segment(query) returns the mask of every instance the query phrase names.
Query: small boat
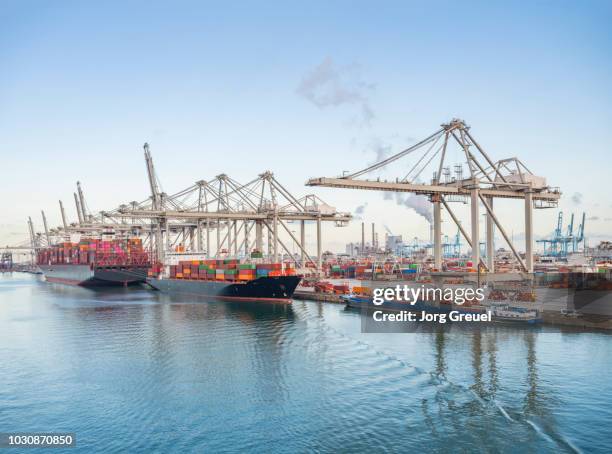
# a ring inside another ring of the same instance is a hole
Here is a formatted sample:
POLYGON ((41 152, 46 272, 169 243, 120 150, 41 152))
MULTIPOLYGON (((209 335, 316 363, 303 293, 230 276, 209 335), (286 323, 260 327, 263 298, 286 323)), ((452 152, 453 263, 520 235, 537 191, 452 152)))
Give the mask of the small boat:
POLYGON ((537 310, 519 307, 515 307, 508 305, 497 305, 491 308, 492 318, 493 322, 503 323, 534 324, 542 322, 542 318, 537 310))

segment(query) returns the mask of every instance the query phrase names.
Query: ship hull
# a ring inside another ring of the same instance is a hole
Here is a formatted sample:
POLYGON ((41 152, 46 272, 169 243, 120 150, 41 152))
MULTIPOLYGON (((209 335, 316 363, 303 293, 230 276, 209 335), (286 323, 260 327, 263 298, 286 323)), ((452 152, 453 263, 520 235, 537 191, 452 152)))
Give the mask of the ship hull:
POLYGON ((277 277, 262 277, 246 282, 236 282, 205 280, 165 279, 148 278, 147 282, 154 288, 163 292, 173 294, 182 294, 205 297, 230 301, 254 301, 284 303, 290 303, 295 289, 301 280, 301 276, 281 276, 277 277))
POLYGON ((48 282, 87 287, 112 286, 122 286, 146 282, 147 267, 120 266, 114 267, 91 267, 90 265, 70 264, 58 264, 54 265, 38 265, 48 282))

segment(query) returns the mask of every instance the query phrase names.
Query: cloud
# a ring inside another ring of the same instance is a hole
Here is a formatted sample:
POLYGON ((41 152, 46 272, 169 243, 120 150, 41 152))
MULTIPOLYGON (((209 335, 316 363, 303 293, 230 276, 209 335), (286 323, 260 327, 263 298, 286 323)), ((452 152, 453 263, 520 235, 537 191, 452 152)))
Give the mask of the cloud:
POLYGON ((604 222, 605 221, 607 222, 612 221, 612 218, 604 218, 604 222))
POLYGON ((368 124, 374 119, 375 115, 368 98, 368 91, 372 91, 373 85, 360 80, 358 67, 354 65, 340 67, 328 56, 322 62, 303 77, 296 91, 300 95, 321 109, 346 105, 352 105, 358 107, 359 115, 364 123, 368 124))
POLYGON ((578 192, 575 192, 572 196, 571 198, 572 202, 576 205, 580 205, 582 202, 583 197, 582 193, 578 192))

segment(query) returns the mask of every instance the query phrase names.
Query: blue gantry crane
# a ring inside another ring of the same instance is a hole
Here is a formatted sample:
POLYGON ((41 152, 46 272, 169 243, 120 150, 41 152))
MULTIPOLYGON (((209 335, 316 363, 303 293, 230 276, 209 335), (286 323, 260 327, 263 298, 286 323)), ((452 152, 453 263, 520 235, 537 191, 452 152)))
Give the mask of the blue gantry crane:
POLYGON ((461 253, 460 231, 458 230, 454 238, 454 242, 450 242, 448 235, 444 235, 444 241, 442 245, 443 247, 443 258, 455 258, 460 257, 461 253))
POLYGON ((569 253, 573 253, 577 251, 580 243, 584 241, 585 212, 583 213, 581 223, 578 228, 578 231, 574 235, 574 214, 572 213, 570 220, 565 233, 563 231, 563 212, 559 212, 556 227, 551 238, 547 239, 537 240, 538 243, 542 244, 543 250, 542 256, 565 257, 569 253))
POLYGON ((433 244, 419 240, 418 237, 414 237, 410 243, 404 243, 402 246, 402 251, 404 256, 408 257, 412 257, 426 253, 430 253, 433 247, 433 244))

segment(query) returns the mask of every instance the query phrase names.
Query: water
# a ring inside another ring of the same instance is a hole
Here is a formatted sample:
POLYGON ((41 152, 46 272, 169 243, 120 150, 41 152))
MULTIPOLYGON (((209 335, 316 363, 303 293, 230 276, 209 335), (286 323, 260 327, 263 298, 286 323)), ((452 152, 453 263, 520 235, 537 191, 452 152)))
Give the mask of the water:
POLYGON ((296 301, 290 306, 230 303, 195 303, 138 288, 98 291, 44 283, 36 275, 0 275, 0 431, 56 431, 77 433, 77 449, 68 452, 168 451, 193 452, 265 452, 342 451, 393 452, 415 450, 481 452, 609 452, 612 447, 612 336, 605 333, 563 332, 553 328, 519 329, 499 326, 475 333, 360 334, 360 315, 339 305, 296 301))

